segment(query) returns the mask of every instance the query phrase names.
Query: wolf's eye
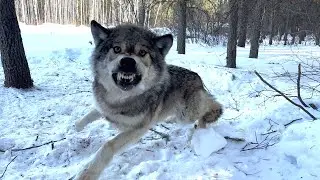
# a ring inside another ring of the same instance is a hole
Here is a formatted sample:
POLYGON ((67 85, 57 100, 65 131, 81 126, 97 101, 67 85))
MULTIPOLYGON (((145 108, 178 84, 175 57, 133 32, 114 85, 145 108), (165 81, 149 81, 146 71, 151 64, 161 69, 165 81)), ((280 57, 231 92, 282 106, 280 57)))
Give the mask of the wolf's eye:
POLYGON ((147 53, 145 50, 140 50, 139 53, 140 56, 144 57, 147 53))
POLYGON ((121 48, 119 46, 115 46, 113 47, 114 53, 118 53, 117 54, 121 52, 121 48))

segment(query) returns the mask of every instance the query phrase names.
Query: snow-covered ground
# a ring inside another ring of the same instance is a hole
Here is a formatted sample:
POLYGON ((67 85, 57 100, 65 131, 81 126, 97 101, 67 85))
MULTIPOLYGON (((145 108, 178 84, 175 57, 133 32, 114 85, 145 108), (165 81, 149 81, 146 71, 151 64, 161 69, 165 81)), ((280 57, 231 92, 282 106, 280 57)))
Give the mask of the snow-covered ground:
MULTIPOLYGON (((249 48, 238 48, 237 70, 225 68, 226 48, 221 46, 215 47, 205 47, 195 44, 187 44, 187 55, 177 55, 174 46, 167 57, 168 63, 182 66, 197 72, 203 79, 207 88, 224 106, 224 114, 217 124, 210 126, 208 130, 195 133, 193 139, 189 141, 192 125, 183 125, 164 123, 157 125, 154 129, 170 135, 170 141, 166 141, 151 131, 142 138, 140 142, 116 156, 105 170, 101 179, 156 179, 160 180, 199 179, 232 179, 236 180, 253 179, 320 179, 320 120, 313 120, 304 112, 270 90, 252 71, 256 70, 270 83, 287 94, 294 102, 301 104, 296 97, 296 77, 291 78, 278 76, 297 72, 297 61, 314 63, 315 68, 320 68, 313 60, 320 58, 320 48, 312 46, 260 46, 259 59, 248 59, 249 48), (215 148, 216 144, 224 145, 224 141, 215 132, 221 135, 245 140, 245 142, 227 139, 226 147, 208 155, 209 148, 215 148), (249 150, 253 147, 262 148, 249 150)), ((21 24, 22 35, 29 65, 36 88, 28 91, 0 87, 0 149, 6 152, 0 152, 0 176, 4 173, 3 179, 13 180, 20 179, 67 179, 75 175, 105 141, 113 137, 118 133, 106 121, 100 120, 89 125, 81 132, 75 132, 74 122, 87 113, 92 103, 91 83, 92 79, 89 64, 89 57, 93 47, 88 41, 92 41, 89 28, 48 24, 39 26, 28 26, 21 24), (29 149, 27 148, 41 145, 43 146, 29 149)), ((300 93, 307 104, 312 103, 320 108, 320 94, 303 88, 300 93)), ((302 76, 301 85, 317 85, 313 80, 302 76)), ((305 108, 319 119, 320 112, 311 108, 305 108)), ((3 69, 0 69, 0 82, 4 81, 3 69)))

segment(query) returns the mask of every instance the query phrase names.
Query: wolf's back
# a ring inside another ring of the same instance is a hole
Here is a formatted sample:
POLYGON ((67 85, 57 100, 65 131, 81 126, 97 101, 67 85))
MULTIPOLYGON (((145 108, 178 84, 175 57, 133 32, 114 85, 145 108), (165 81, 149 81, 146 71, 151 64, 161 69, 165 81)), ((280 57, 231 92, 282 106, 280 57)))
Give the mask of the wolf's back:
POLYGON ((179 90, 180 91, 191 91, 198 90, 203 88, 203 83, 199 75, 196 73, 187 69, 177 66, 172 65, 168 65, 168 70, 170 77, 170 82, 169 91, 179 90))

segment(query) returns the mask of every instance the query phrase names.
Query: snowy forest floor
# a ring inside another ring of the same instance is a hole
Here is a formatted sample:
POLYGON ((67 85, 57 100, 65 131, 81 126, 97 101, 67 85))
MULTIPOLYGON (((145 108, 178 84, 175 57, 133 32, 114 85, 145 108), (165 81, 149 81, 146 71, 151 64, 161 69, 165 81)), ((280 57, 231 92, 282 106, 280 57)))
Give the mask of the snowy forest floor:
MULTIPOLYGON (((227 146, 207 157, 197 156, 188 140, 193 125, 184 125, 164 123, 155 126, 156 130, 170 135, 170 141, 166 141, 151 131, 129 149, 117 155, 105 170, 101 179, 156 179, 160 180, 201 179, 291 179, 320 179, 320 120, 314 121, 304 112, 270 89, 254 74, 255 70, 272 85, 284 92, 295 102, 300 104, 296 92, 297 64, 302 62, 302 71, 306 72, 306 64, 314 63, 314 68, 320 69, 320 47, 300 45, 296 46, 260 46, 259 59, 248 59, 249 47, 237 49, 237 69, 225 69, 226 46, 206 47, 195 44, 187 44, 186 55, 177 55, 175 42, 167 58, 167 63, 182 66, 199 73, 208 89, 224 107, 224 114, 217 123, 209 127, 224 136, 246 139, 243 141, 227 140, 227 146)), ((0 152, 0 176, 4 174, 3 179, 13 180, 20 179, 67 179, 75 175, 105 141, 115 136, 118 132, 105 121, 100 120, 88 125, 82 132, 75 132, 74 122, 89 111, 92 104, 91 84, 92 80, 89 59, 93 46, 88 42, 92 40, 89 28, 48 24, 39 26, 28 26, 21 24, 21 28, 24 45, 35 88, 27 91, 0 87, 0 149, 6 152, 0 152), (43 146, 29 149, 27 148, 41 145, 43 146)), ((301 95, 307 104, 311 103, 320 109, 320 97, 319 88, 313 92, 308 87, 301 87, 301 95)), ((310 75, 301 77, 301 85, 316 86, 316 82, 310 78, 319 78, 319 75, 310 75)), ((308 111, 319 119, 320 115, 319 110, 308 107, 308 111)), ((3 69, 0 69, 0 82, 4 81, 3 69)))

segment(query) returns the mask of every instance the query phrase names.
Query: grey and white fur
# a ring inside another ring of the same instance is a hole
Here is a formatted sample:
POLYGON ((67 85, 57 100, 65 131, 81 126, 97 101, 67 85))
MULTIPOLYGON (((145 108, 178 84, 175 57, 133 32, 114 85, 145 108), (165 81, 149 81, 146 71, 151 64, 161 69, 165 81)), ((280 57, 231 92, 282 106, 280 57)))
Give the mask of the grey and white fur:
POLYGON ((93 84, 93 92, 95 103, 95 109, 92 110, 80 120, 76 124, 77 131, 81 131, 86 125, 102 117, 119 128, 120 132, 116 137, 102 145, 93 158, 77 175, 74 179, 89 180, 98 179, 104 169, 112 159, 115 154, 129 145, 138 141, 152 126, 161 121, 174 120, 183 123, 193 123, 198 120, 198 128, 206 128, 206 123, 215 122, 222 115, 222 106, 205 90, 204 85, 199 75, 196 73, 181 67, 166 64, 165 57, 173 44, 173 38, 170 34, 158 36, 146 29, 129 24, 117 26, 113 28, 105 28, 93 20, 91 23, 91 31, 93 36, 95 47, 91 60, 94 79, 93 84))

